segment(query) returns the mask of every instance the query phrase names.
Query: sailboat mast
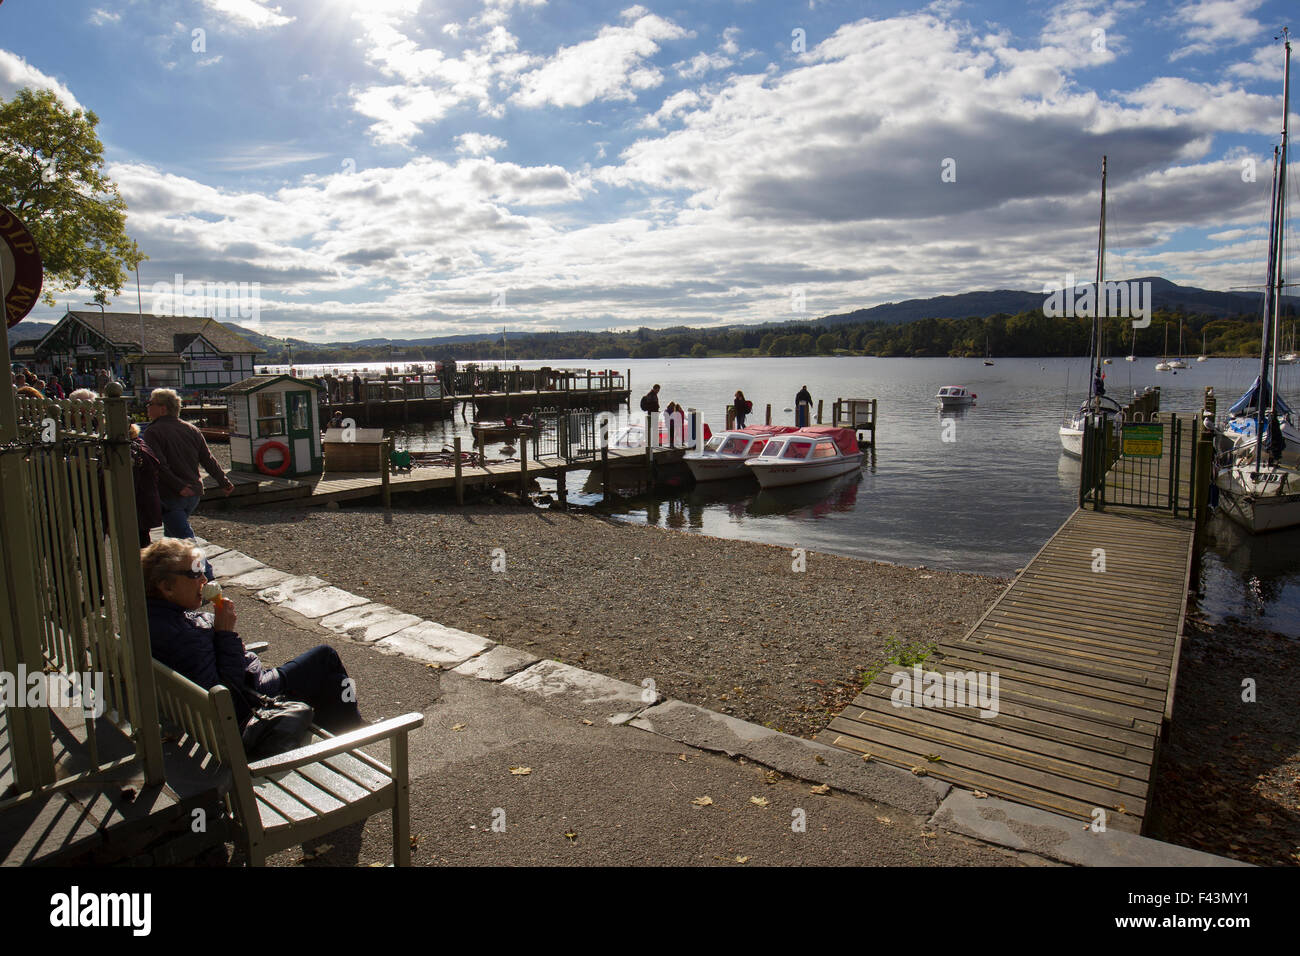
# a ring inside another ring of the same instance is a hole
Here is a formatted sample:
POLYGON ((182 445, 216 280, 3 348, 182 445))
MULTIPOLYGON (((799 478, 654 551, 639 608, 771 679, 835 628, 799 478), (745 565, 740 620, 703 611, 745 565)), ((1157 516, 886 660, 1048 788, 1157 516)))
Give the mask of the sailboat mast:
POLYGON ((1090 372, 1089 399, 1095 398, 1097 382, 1101 374, 1102 357, 1100 316, 1103 310, 1103 297, 1105 238, 1107 157, 1103 155, 1100 213, 1099 218, 1098 247, 1095 283, 1095 298, 1089 360, 1090 372))
POLYGON ((1276 394, 1278 347, 1284 294, 1284 254, 1286 211, 1286 173, 1288 153, 1289 107, 1289 80, 1290 46, 1288 33, 1284 27, 1284 66, 1283 121, 1280 150, 1278 194, 1276 200, 1278 231, 1275 267, 1275 290, 1273 298, 1273 329, 1274 335, 1273 350, 1270 420, 1276 421, 1276 394))

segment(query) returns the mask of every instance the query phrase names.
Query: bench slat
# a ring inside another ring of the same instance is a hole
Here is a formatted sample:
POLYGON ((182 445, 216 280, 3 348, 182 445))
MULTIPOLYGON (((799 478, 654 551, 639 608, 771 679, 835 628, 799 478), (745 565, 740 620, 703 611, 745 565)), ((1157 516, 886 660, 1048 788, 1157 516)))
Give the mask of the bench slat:
POLYGON ((271 781, 317 815, 326 815, 344 807, 346 803, 318 787, 297 771, 274 776, 271 781))
POLYGON ((301 775, 326 792, 346 803, 350 803, 365 797, 371 792, 354 781, 327 766, 319 765, 308 765, 298 771, 301 775))
POLYGON ((265 814, 261 812, 264 806, 268 806, 282 817, 295 822, 304 821, 318 816, 311 807, 303 803, 291 792, 283 788, 275 781, 269 778, 253 778, 252 786, 259 808, 259 813, 265 820, 265 814))
POLYGON ((391 777, 368 766, 350 754, 340 754, 323 761, 324 765, 332 769, 369 792, 378 792, 391 783, 391 777))

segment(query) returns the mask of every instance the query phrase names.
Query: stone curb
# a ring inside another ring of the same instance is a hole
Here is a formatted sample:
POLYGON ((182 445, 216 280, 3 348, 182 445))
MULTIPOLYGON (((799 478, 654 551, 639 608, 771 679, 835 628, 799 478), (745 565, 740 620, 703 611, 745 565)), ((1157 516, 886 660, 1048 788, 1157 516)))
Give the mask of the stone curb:
POLYGON ((542 660, 504 680, 503 685, 542 696, 546 700, 558 703, 565 709, 600 717, 615 725, 627 723, 662 697, 652 690, 552 660, 542 660))
POLYGON ((1087 822, 994 797, 978 798, 970 791, 954 787, 930 821, 933 825, 989 843, 1080 866, 1200 867, 1215 866, 1247 867, 1251 864, 1191 849, 1111 828, 1095 833, 1087 822))

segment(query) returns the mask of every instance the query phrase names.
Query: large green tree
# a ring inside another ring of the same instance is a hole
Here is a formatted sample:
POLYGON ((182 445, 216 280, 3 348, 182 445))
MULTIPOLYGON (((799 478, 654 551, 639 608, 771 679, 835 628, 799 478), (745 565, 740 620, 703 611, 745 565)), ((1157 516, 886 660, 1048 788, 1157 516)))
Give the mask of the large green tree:
POLYGON ((70 110, 49 90, 21 89, 9 101, 0 101, 0 203, 20 216, 37 241, 45 269, 44 300, 54 305, 54 291, 90 287, 99 301, 121 292, 126 276, 144 257, 125 231, 126 206, 114 183, 103 174, 103 147, 96 133, 98 118, 92 111, 70 110))

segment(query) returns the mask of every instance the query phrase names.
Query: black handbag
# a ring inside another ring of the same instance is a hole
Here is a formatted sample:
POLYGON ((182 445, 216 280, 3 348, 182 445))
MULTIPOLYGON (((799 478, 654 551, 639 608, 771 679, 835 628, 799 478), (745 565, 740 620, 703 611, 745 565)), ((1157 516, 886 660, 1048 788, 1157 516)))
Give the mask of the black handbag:
POLYGON ((241 736, 247 759, 254 761, 281 754, 305 745, 311 738, 314 709, 308 704, 280 696, 269 697, 245 688, 243 692, 252 710, 252 715, 244 726, 241 736))

